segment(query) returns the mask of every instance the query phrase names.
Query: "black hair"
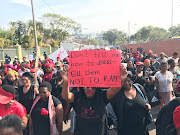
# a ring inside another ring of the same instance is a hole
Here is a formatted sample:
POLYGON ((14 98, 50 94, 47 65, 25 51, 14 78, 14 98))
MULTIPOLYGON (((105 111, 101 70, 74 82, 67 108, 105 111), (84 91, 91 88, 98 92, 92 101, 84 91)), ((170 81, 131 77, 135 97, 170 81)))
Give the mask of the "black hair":
POLYGON ((2 88, 4 91, 11 93, 14 95, 15 95, 15 88, 11 85, 3 85, 2 88))
POLYGON ((164 60, 161 64, 161 66, 165 64, 169 64, 165 61, 164 60))
POLYGON ((176 56, 180 54, 178 52, 174 52, 174 53, 172 54, 176 56))
POLYGON ((171 59, 169 60, 168 61, 169 66, 170 65, 174 62, 176 62, 172 59, 171 59))
POLYGON ((7 128, 13 128, 16 132, 20 134, 23 130, 22 123, 19 117, 15 115, 11 114, 4 117, 4 118, 0 120, 0 129, 7 128))
POLYGON ((178 59, 178 64, 180 61, 180 59, 178 59))
POLYGON ((50 92, 52 90, 52 86, 49 82, 45 81, 46 82, 42 82, 39 87, 39 89, 42 87, 47 87, 48 91, 50 92))
POLYGON ((23 73, 22 77, 24 76, 27 77, 31 82, 33 78, 33 74, 30 72, 27 72, 23 73))

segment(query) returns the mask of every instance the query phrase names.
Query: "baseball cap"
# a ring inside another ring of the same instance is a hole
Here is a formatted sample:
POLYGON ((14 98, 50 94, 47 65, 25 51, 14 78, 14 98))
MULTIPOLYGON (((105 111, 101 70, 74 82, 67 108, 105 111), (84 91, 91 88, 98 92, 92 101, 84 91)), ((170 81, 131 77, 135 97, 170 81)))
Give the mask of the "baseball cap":
POLYGON ((15 90, 13 86, 9 85, 2 85, 4 86, 0 87, 0 104, 8 104, 13 98, 14 100, 15 94, 15 90))

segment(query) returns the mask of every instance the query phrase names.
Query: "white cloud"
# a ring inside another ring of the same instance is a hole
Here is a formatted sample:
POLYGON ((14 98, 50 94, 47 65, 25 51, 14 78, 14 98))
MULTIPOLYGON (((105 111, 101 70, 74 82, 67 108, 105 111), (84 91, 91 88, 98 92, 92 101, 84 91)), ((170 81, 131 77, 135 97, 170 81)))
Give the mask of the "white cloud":
POLYGON ((31 1, 29 0, 11 0, 12 4, 13 3, 21 4, 26 6, 31 7, 31 1))

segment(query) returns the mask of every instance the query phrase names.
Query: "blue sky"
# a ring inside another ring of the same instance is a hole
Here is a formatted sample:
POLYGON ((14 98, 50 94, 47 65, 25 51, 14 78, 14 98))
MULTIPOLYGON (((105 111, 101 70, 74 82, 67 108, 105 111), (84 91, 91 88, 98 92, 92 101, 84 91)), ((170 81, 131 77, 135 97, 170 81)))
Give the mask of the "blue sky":
MULTIPOLYGON (((130 33, 132 34, 139 29, 144 26, 152 25, 162 27, 168 29, 171 25, 171 4, 172 0, 34 0, 35 16, 38 21, 40 16, 46 13, 53 13, 60 14, 65 17, 69 17, 81 24, 83 28, 83 33, 92 32, 98 32, 105 31, 109 29, 116 28, 125 32, 128 32, 128 22, 130 21, 131 30, 130 33)), ((1 18, 0 22, 0 26, 7 29, 9 21, 14 21, 19 20, 26 21, 32 19, 31 8, 30 0, 1 0, 0 8, 1 18)), ((174 0, 174 25, 180 24, 180 0, 174 0)))

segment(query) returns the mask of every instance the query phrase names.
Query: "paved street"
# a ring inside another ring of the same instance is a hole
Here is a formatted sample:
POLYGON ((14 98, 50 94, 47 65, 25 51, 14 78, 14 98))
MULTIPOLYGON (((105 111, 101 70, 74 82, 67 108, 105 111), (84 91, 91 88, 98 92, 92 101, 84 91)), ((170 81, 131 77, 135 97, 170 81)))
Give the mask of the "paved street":
MULTIPOLYGON (((69 119, 68 123, 63 125, 63 135, 69 135, 70 120, 69 119)), ((148 126, 148 127, 150 135, 156 135, 156 131, 155 128, 156 128, 154 123, 153 123, 148 126)), ((155 108, 152 108, 151 112, 153 116, 154 119, 155 117, 155 121, 158 113, 158 107, 153 107, 155 108)), ((115 131, 114 130, 110 130, 110 135, 117 135, 115 131)))

